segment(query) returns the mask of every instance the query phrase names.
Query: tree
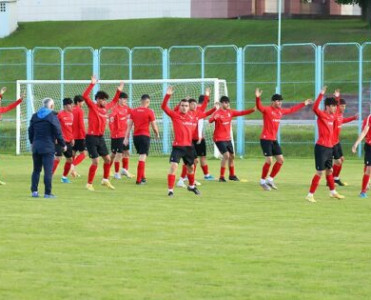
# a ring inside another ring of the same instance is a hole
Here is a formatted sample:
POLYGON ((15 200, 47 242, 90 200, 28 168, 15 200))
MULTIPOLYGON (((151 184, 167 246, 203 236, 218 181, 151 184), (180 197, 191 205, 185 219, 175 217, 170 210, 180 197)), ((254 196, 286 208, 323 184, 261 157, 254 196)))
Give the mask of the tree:
POLYGON ((363 20, 367 20, 370 25, 371 25, 371 1, 369 0, 334 0, 339 4, 358 4, 361 8, 362 12, 362 16, 363 20))

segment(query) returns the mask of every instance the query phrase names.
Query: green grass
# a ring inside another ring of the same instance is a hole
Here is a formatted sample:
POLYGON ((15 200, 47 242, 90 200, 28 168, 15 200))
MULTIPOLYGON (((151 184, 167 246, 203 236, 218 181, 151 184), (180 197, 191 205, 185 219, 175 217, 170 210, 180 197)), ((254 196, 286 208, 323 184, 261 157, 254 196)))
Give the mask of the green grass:
MULTIPOLYGON (((70 46, 90 46, 96 48, 104 46, 124 46, 128 47, 147 46, 160 46, 166 48, 175 45, 184 45, 233 44, 240 46, 251 44, 276 43, 277 35, 277 20, 237 20, 215 19, 195 19, 164 18, 160 19, 149 19, 106 21, 52 22, 42 22, 20 23, 17 31, 9 37, 0 40, 0 47, 11 47, 18 46, 30 48, 37 46, 54 46, 63 48, 70 46)), ((323 44, 329 42, 358 42, 362 43, 370 40, 371 31, 367 23, 357 19, 349 20, 282 20, 282 43, 293 43, 310 42, 318 44, 323 44)))
MULTIPOLYGON (((88 193, 84 188, 88 163, 84 161, 79 171, 85 176, 67 187, 58 182, 61 168, 57 171, 53 189, 58 196, 57 200, 32 199, 29 195, 30 176, 32 164, 30 156, 17 157, 2 155, 0 162, 1 178, 8 184, 0 187, 0 234, 1 238, 0 257, 0 298, 5 299, 308 299, 367 299, 371 291, 369 280, 371 273, 370 257, 371 245, 369 214, 371 202, 357 198, 362 170, 362 160, 350 160, 345 162, 342 178, 351 185, 340 190, 347 198, 341 201, 329 199, 323 180, 317 192, 318 204, 312 205, 304 201, 314 169, 313 159, 287 159, 276 181, 280 191, 267 193, 260 190, 258 183, 263 158, 236 161, 237 175, 250 181, 235 183, 202 182, 202 195, 197 197, 182 189, 177 188, 175 198, 169 199, 166 195, 167 158, 149 158, 147 169, 148 186, 137 186, 131 181, 115 182, 116 191, 107 190, 96 183, 96 193, 88 193)), ((210 170, 216 176, 219 166, 218 160, 210 160, 210 170)), ((131 160, 131 170, 135 169, 135 160, 131 160)), ((101 174, 100 166, 96 182, 101 174)))

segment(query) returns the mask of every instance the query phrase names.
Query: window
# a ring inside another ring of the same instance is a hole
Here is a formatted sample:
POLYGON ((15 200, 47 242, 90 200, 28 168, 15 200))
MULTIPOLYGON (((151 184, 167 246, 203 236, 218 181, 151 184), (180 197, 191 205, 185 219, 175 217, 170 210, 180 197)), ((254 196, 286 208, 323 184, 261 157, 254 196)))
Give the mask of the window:
POLYGON ((6 3, 4 2, 0 2, 0 12, 6 12, 6 3))

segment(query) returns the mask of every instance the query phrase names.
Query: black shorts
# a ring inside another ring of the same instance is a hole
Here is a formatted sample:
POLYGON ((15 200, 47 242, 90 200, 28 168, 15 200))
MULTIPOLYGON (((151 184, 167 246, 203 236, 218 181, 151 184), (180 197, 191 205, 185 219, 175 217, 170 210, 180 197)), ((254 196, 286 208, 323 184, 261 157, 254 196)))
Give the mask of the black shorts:
POLYGON ((282 150, 279 144, 275 139, 275 141, 271 140, 267 140, 261 139, 260 142, 263 153, 263 155, 267 157, 271 156, 282 155, 282 150))
POLYGON ((70 143, 66 143, 67 149, 64 153, 63 151, 63 147, 58 144, 55 145, 55 156, 62 156, 62 154, 67 158, 71 158, 73 156, 72 153, 72 144, 70 143))
POLYGON ((86 150, 86 146, 85 139, 76 139, 75 142, 74 146, 72 147, 73 151, 78 152, 82 152, 86 150))
POLYGON ((118 153, 123 153, 123 151, 129 150, 129 145, 124 145, 123 140, 124 142, 124 138, 111 138, 111 151, 113 154, 118 153))
POLYGON ((206 156, 206 144, 205 139, 202 139, 200 144, 196 143, 199 141, 192 141, 193 145, 195 148, 195 149, 197 156, 206 156))
POLYGON ((325 147, 317 144, 316 143, 314 152, 315 154, 315 164, 316 170, 321 171, 332 168, 333 156, 333 148, 325 147))
POLYGON ((86 135, 86 144, 89 155, 89 157, 93 159, 96 158, 100 156, 104 156, 108 155, 108 152, 106 144, 103 136, 90 135, 86 135))
POLYGON ((193 146, 173 146, 172 151, 170 157, 170 162, 177 163, 179 163, 181 158, 182 158, 185 165, 192 166, 194 163, 195 155, 195 151, 193 146))
POLYGON ((138 154, 143 155, 141 154, 146 154, 148 157, 150 145, 150 136, 140 135, 138 136, 134 136, 133 139, 134 145, 138 154))
POLYGON ((364 145, 364 164, 367 166, 371 166, 371 145, 366 143, 364 145))
POLYGON ((340 143, 340 141, 338 144, 334 145, 333 150, 333 157, 335 160, 339 159, 344 156, 343 155, 342 147, 340 143))
POLYGON ((234 154, 234 151, 233 146, 231 141, 219 141, 215 143, 219 151, 222 155, 227 152, 234 154))

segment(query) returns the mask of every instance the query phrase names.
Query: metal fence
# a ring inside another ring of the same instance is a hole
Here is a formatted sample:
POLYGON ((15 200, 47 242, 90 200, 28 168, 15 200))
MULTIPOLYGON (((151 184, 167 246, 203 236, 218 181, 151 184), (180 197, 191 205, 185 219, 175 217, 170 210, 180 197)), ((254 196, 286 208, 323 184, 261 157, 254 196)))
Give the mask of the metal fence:
MULTIPOLYGON (((22 47, 12 48, 0 48, 0 86, 8 86, 5 102, 15 99, 15 82, 19 79, 37 80, 42 79, 70 80, 90 78, 91 74, 95 74, 102 79, 169 79, 192 78, 219 78, 227 80, 229 94, 232 108, 242 109, 254 106, 255 100, 254 91, 256 87, 263 89, 263 101, 267 106, 272 93, 283 93, 285 106, 310 98, 315 98, 323 85, 328 85, 328 91, 332 92, 336 88, 340 88, 348 105, 347 114, 359 113, 363 118, 370 113, 371 93, 371 43, 329 43, 322 46, 308 43, 302 44, 285 44, 280 47, 274 44, 237 46, 233 45, 185 46, 173 46, 168 49, 157 47, 103 47, 99 49, 88 47, 68 47, 63 49, 56 47, 36 47, 30 50, 22 47)), ((283 120, 278 138, 288 152, 300 155, 312 146, 317 136, 315 118, 309 107, 300 112, 289 116, 283 120)), ((242 156, 250 152, 258 151, 261 126, 261 117, 259 112, 245 118, 240 116, 234 124, 234 129, 237 154, 242 156)), ((361 119, 352 126, 345 126, 343 140, 345 144, 350 144, 361 130, 361 119)), ((11 126, 4 126, 9 129, 0 129, 0 143, 7 139, 12 139, 11 126)))

